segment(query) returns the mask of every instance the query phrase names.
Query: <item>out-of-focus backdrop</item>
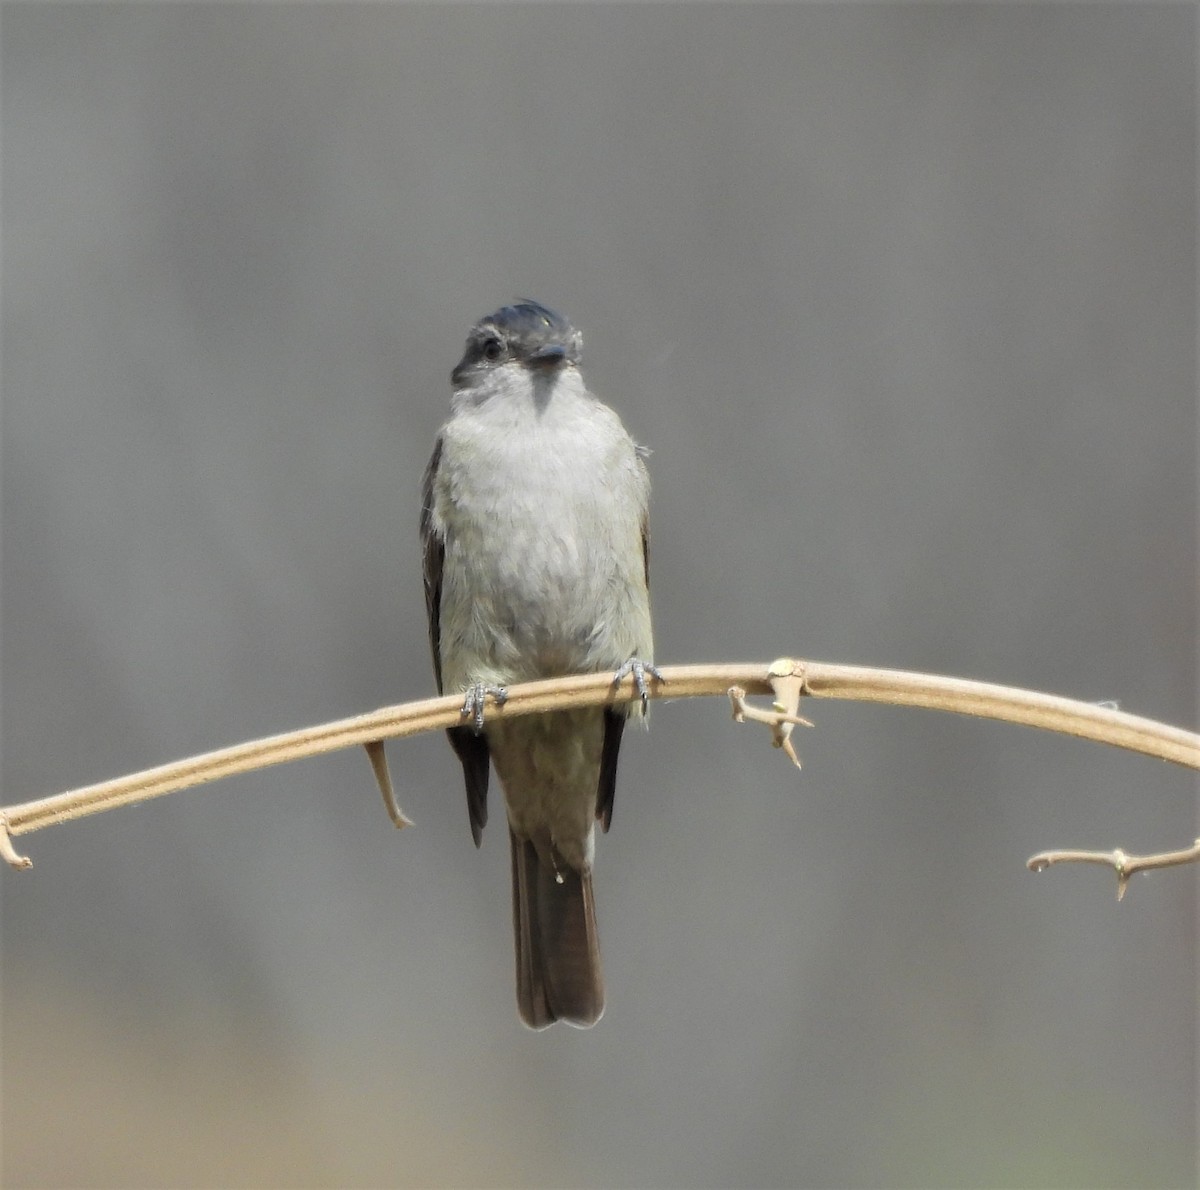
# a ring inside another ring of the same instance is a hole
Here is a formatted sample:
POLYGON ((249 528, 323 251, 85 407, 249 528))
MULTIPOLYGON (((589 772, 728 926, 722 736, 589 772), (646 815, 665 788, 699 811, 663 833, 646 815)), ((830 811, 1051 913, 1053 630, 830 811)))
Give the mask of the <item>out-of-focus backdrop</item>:
MULTIPOLYGON (((586 377, 653 453, 653 588, 659 661, 767 660, 781 653, 978 677, 1095 700, 1186 726, 1196 721, 1196 11, 1190 6, 5 5, 1 19, 3 129, 3 803, 19 802, 237 741, 431 694, 416 525, 420 475, 448 402, 448 375, 472 321, 519 294, 561 308, 584 330, 586 377)), ((610 1008, 596 1030, 526 1033, 515 1017, 506 837, 497 805, 481 853, 472 846, 458 766, 440 735, 389 749, 413 832, 392 830, 360 751, 272 770, 19 839, 35 869, 3 873, 3 1181, 10 1186, 1121 1186, 1195 1183, 1196 876, 1185 869, 1138 880, 1119 906, 1112 874, 1089 868, 1029 875, 1025 857, 1049 845, 1169 849, 1195 837, 1195 782, 1187 772, 1100 746, 941 714, 816 703, 801 774, 712 700, 655 706, 650 734, 628 737, 612 832, 600 841, 597 890, 610 1008)))

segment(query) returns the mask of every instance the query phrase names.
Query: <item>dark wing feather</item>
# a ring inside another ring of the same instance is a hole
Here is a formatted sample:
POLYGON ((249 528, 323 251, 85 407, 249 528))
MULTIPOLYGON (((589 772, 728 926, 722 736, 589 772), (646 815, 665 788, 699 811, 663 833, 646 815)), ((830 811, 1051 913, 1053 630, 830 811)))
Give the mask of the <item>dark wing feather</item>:
POLYGON ((439 435, 422 481, 422 502, 420 522, 420 534, 423 550, 423 579, 428 625, 436 683, 439 694, 443 693, 440 648, 440 608, 445 545, 443 536, 434 526, 434 482, 444 443, 439 435))
MULTIPOLYGON (((604 832, 608 831, 611 824, 615 794, 617 765, 622 736, 627 719, 628 711, 606 708, 604 716, 604 734, 602 746, 596 815, 604 832)), ((649 523, 647 514, 642 520, 642 549, 646 586, 649 591, 649 523)))
POLYGON ((609 707, 604 710, 604 732, 601 757, 596 815, 604 832, 608 832, 611 822, 615 793, 617 765, 622 735, 627 719, 624 709, 619 710, 609 707))
POLYGON ((650 582, 650 573, 649 569, 650 561, 650 537, 648 513, 643 516, 642 525, 642 546, 644 569, 644 575, 647 592, 649 592, 650 582))
POLYGON ((447 729, 447 736, 463 767, 472 837, 477 847, 481 844, 482 832, 487 820, 487 800, 490 754, 486 733, 477 734, 470 727, 454 727, 447 729))
MULTIPOLYGON (((445 542, 434 523, 434 482, 444 444, 439 436, 423 478, 420 532, 423 548, 423 575, 429 631, 437 691, 444 694, 440 646, 440 612, 445 542)), ((463 766, 472 836, 477 847, 481 841, 482 831, 487 819, 487 797, 490 758, 487 737, 464 726, 447 729, 448 740, 463 766)))

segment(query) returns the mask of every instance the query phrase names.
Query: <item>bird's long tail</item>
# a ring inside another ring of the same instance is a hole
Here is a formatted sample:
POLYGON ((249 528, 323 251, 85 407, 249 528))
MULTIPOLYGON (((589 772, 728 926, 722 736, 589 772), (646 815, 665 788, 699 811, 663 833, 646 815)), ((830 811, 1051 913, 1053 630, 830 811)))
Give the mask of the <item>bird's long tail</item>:
POLYGON ((519 840, 510 828, 518 1008, 522 1021, 532 1029, 542 1029, 559 1019, 577 1027, 589 1027, 599 1021, 604 1009, 604 990, 590 873, 580 873, 563 864, 557 873, 542 862, 532 842, 519 840))

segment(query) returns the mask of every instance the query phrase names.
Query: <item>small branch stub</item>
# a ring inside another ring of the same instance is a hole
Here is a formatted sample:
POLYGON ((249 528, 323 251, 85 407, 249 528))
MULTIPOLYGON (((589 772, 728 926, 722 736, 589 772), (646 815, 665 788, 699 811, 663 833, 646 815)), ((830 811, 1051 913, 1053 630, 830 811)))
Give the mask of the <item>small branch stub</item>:
POLYGON ((389 817, 398 830, 415 825, 403 812, 396 798, 392 784, 386 758, 384 740, 367 741, 364 746, 370 760, 389 817))
POLYGON ((1158 853, 1142 856, 1130 856, 1120 849, 1104 852, 1077 850, 1059 850, 1042 852, 1027 860, 1027 866, 1031 871, 1038 872, 1059 863, 1090 863, 1113 868, 1117 876, 1117 900, 1123 899, 1131 876, 1137 872, 1200 862, 1200 838, 1191 847, 1173 852, 1158 853))
POLYGON ((14 869, 21 870, 32 867, 32 861, 29 857, 18 854, 12 844, 7 817, 0 813, 0 858, 14 869))
POLYGON ((803 663, 787 658, 778 658, 768 668, 768 678, 775 694, 772 711, 763 711, 746 702, 746 690, 736 686, 730 687, 728 692, 733 708, 733 717, 738 723, 749 719, 767 724, 771 728, 773 746, 782 749, 797 768, 803 767, 790 739, 794 725, 814 726, 811 722, 798 714, 800 700, 805 691, 805 668, 803 663))

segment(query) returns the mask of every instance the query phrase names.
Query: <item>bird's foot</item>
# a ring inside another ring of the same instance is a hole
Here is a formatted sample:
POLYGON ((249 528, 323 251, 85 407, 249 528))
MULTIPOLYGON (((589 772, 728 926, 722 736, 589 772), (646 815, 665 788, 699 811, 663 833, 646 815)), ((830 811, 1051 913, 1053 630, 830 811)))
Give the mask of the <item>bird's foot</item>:
POLYGON ((470 718, 476 735, 482 731, 484 723, 484 708, 486 700, 490 696, 498 707, 507 702, 508 694, 506 687, 479 682, 468 688, 460 712, 462 719, 470 718))
POLYGON ((612 682, 613 686, 617 686, 628 676, 632 675, 635 688, 641 700, 642 714, 646 713, 648 701, 648 689, 646 679, 647 673, 658 683, 665 683, 665 678, 653 663, 632 656, 621 665, 614 675, 612 682))

